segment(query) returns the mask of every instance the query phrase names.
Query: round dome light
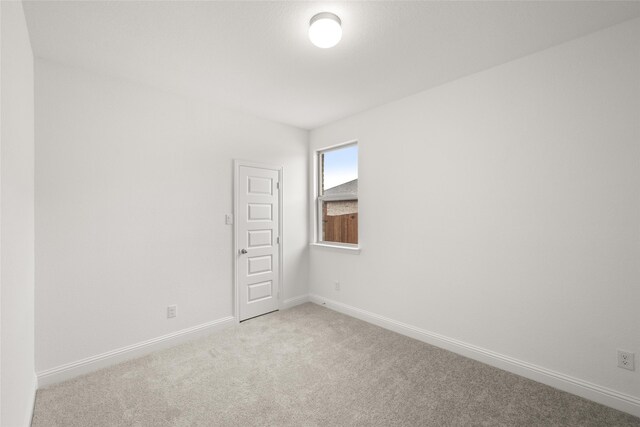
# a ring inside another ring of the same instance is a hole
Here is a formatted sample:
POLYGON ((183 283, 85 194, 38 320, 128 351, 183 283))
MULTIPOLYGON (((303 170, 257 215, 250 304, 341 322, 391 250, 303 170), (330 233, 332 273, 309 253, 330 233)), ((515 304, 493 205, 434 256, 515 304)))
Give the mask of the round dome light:
POLYGON ((310 20, 309 37, 312 43, 319 48, 330 48, 336 45, 340 41, 342 36, 341 21, 337 15, 327 12, 315 14, 310 20))

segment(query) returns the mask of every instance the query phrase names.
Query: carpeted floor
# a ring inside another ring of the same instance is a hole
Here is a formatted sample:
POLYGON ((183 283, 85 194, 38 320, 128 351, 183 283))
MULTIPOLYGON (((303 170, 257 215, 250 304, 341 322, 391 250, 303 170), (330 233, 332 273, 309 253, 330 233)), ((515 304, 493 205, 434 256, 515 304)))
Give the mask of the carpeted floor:
POLYGON ((253 319, 211 336, 125 363, 38 391, 33 426, 353 426, 636 426, 640 426, 640 419, 386 330, 313 304, 305 304, 294 308, 253 319))

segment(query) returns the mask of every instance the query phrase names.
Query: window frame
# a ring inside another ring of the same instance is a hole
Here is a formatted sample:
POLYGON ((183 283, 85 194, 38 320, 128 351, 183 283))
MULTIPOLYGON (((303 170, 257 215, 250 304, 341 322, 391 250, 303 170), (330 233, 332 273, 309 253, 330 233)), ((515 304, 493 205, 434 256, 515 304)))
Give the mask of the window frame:
MULTIPOLYGON (((328 195, 323 194, 321 174, 324 172, 321 163, 321 155, 328 152, 346 148, 350 146, 358 146, 358 141, 355 140, 328 147, 315 150, 314 155, 314 179, 315 183, 314 187, 315 219, 314 231, 315 229, 314 245, 339 248, 353 250, 360 250, 360 229, 358 221, 358 244, 329 241, 322 240, 323 233, 322 208, 323 202, 350 200, 354 200, 358 201, 358 194, 350 194, 328 195)), ((358 180, 359 178, 359 148, 358 150, 358 180)), ((358 214, 360 208, 358 203, 358 214)))

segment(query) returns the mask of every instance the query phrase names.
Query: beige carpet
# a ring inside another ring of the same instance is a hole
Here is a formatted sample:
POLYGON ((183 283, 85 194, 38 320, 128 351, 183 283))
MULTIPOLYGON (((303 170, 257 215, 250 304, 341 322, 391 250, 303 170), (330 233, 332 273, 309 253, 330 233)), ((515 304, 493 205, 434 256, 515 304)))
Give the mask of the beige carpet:
POLYGON ((38 391, 33 426, 62 426, 434 426, 640 426, 640 419, 383 329, 313 304, 305 304, 292 309, 263 316, 208 337, 122 364, 38 391))

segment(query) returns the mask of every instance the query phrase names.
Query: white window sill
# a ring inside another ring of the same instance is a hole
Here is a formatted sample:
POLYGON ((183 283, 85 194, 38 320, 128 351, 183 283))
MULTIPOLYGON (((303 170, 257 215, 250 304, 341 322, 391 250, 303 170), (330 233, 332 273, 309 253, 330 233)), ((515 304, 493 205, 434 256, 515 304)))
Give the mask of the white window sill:
POLYGON ((325 243, 310 243, 310 246, 314 248, 319 248, 334 251, 347 253, 354 254, 360 254, 361 248, 358 246, 350 246, 336 245, 325 243))

